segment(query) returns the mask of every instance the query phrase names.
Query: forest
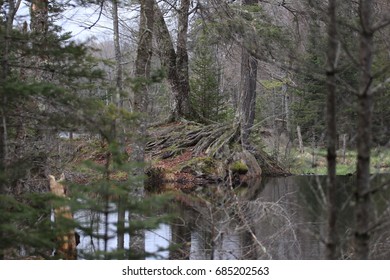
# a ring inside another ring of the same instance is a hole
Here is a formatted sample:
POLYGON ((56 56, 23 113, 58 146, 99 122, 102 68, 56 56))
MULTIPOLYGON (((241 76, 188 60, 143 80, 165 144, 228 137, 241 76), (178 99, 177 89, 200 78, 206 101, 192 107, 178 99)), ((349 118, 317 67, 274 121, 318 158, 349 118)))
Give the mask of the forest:
POLYGON ((0 0, 0 259, 364 259, 390 259, 390 2, 386 0, 295 0, 77 0, 67 1, 45 0, 0 0), (76 18, 74 11, 93 11, 89 16, 76 18), (162 241, 150 245, 151 235, 159 237, 162 241))

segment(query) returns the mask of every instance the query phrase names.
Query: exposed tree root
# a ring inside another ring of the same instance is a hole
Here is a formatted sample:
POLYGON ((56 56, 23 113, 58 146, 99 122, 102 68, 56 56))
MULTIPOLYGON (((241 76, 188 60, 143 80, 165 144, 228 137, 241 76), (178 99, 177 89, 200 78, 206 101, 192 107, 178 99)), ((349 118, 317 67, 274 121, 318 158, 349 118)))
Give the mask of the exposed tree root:
MULTIPOLYGON (((176 170, 171 170, 166 172, 174 172, 180 178, 180 173, 191 173, 195 176, 188 179, 196 184, 198 179, 202 178, 206 181, 211 178, 223 181, 231 171, 236 182, 240 182, 263 175, 266 176, 283 176, 288 174, 276 161, 263 151, 255 148, 246 149, 241 145, 240 132, 240 127, 237 123, 204 125, 192 122, 181 122, 179 123, 172 123, 152 129, 150 132, 151 141, 146 144, 146 151, 158 168, 163 169, 171 169, 176 167, 176 170), (197 158, 212 161, 213 168, 209 168, 209 174, 203 170, 199 170, 188 162, 197 158), (191 153, 183 161, 179 156, 184 153, 191 153), (168 168, 165 168, 164 161, 169 164, 168 168), (176 161, 177 165, 171 164, 176 161)), ((171 177, 168 181, 175 181, 175 176, 171 177)))

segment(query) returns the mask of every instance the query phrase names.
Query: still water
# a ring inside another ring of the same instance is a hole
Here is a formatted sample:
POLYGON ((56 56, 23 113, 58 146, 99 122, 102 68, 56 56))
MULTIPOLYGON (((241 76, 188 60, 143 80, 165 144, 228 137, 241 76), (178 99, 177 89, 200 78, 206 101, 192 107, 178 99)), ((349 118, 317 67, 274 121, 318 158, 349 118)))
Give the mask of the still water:
MULTIPOLYGON (((157 229, 145 232, 142 240, 145 252, 153 254, 152 259, 192 259, 196 260, 215 259, 322 259, 325 254, 325 248, 323 242, 326 232, 326 178, 322 176, 292 176, 283 178, 265 178, 261 181, 254 182, 248 187, 232 191, 220 186, 209 186, 202 192, 208 192, 206 200, 193 203, 180 203, 176 217, 170 223, 160 224, 157 229)), ((390 193, 389 189, 390 175, 377 175, 372 177, 372 185, 380 189, 373 198, 375 211, 376 226, 371 237, 371 257, 375 259, 390 259, 390 193)), ((351 254, 352 229, 354 224, 353 205, 353 189, 355 184, 353 176, 338 176, 339 191, 338 196, 339 217, 337 226, 343 258, 349 258, 351 254)), ((82 235, 77 249, 84 252, 91 252, 104 249, 104 241, 82 235)), ((76 218, 87 223, 94 223, 96 233, 104 233, 103 217, 92 213, 77 213, 76 218)), ((107 250, 115 250, 118 244, 114 226, 108 230, 110 238, 107 245, 107 250)), ((107 218, 114 225, 118 218, 117 214, 113 213, 107 218)), ((125 234, 124 239, 125 249, 129 249, 130 237, 125 234)))

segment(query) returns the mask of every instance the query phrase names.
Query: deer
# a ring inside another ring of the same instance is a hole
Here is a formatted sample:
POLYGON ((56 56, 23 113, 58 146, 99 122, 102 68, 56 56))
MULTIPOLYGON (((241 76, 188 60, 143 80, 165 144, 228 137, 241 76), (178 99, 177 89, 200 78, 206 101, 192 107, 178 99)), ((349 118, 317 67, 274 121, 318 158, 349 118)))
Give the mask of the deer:
MULTIPOLYGON (((77 252, 76 248, 77 244, 77 234, 74 230, 70 230, 69 232, 64 235, 61 235, 57 237, 58 244, 56 250, 56 254, 69 260, 77 258, 77 252)), ((63 183, 65 180, 65 176, 63 173, 58 181, 53 175, 49 175, 50 188, 50 192, 59 197, 66 198, 66 189, 63 183)), ((59 220, 64 219, 73 220, 73 215, 70 206, 67 205, 54 208, 54 218, 56 224, 59 220)))

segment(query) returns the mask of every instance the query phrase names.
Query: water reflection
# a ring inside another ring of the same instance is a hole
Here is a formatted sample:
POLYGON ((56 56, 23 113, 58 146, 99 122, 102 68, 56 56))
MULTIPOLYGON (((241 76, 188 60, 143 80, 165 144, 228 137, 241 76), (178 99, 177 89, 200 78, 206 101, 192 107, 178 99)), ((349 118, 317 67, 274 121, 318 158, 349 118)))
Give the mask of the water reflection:
MULTIPOLYGON (((159 228, 145 233, 145 252, 156 254, 149 258, 166 259, 304 259, 322 259, 325 253, 325 248, 322 241, 326 232, 326 222, 325 177, 317 176, 292 176, 284 178, 271 178, 265 179, 261 182, 255 182, 248 188, 236 192, 236 197, 225 188, 225 198, 221 199, 221 193, 216 200, 211 197, 206 201, 191 205, 181 205, 178 218, 168 224, 161 224, 159 228)), ((353 176, 338 176, 339 189, 338 198, 339 218, 337 226, 344 258, 348 258, 350 254, 351 230, 353 226, 352 195, 355 182, 353 176)), ((389 191, 379 191, 374 197, 376 218, 381 221, 371 238, 372 258, 390 259, 389 191)), ((96 246, 100 249, 103 244, 90 238, 85 237, 79 246, 85 250, 96 250, 96 246)), ((390 175, 381 175, 373 178, 373 186, 389 184, 390 175)), ((117 244, 115 233, 116 229, 109 227, 109 233, 112 238, 109 244, 109 249, 114 250, 117 244)), ((85 219, 86 224, 91 222, 91 215, 79 215, 77 219, 85 219)), ((118 217, 116 213, 109 214, 109 220, 114 222, 118 217)), ((124 235, 124 244, 129 244, 130 236, 124 235)), ((103 233, 101 226, 96 225, 96 232, 103 233)), ((102 223, 101 218, 93 217, 95 222, 102 223)), ((215 186, 209 186, 217 189, 221 192, 221 187, 215 186)))
POLYGON ((122 237, 117 234, 118 230, 117 225, 118 218, 120 215, 116 209, 114 204, 111 204, 111 210, 108 214, 106 222, 106 217, 102 212, 88 211, 87 210, 79 211, 74 214, 74 218, 79 222, 82 228, 91 230, 91 234, 87 234, 84 232, 79 230, 78 232, 80 236, 80 244, 77 246, 78 250, 78 256, 82 259, 91 255, 98 254, 98 252, 102 252, 107 251, 107 252, 114 251, 121 247, 117 245, 121 243, 119 239, 123 239, 123 249, 129 249, 129 244, 130 238, 129 234, 123 234, 122 237), (108 225, 108 229, 106 233, 106 223, 108 225), (105 234, 107 234, 107 238, 105 238, 105 234))
MULTIPOLYGON (((326 253, 323 241, 326 234, 326 176, 293 176, 284 178, 271 178, 265 179, 261 182, 255 182, 248 188, 239 193, 237 202, 233 200, 225 205, 210 207, 204 211, 192 211, 188 210, 183 212, 188 222, 187 227, 191 229, 191 244, 190 259, 322 259, 326 253)), ((338 199, 339 217, 337 228, 340 237, 341 249, 344 258, 349 258, 351 254, 351 246, 353 222, 353 190, 356 179, 352 176, 338 176, 338 199)), ((390 259, 390 241, 389 210, 390 192, 382 190, 374 195, 375 213, 380 225, 373 233, 371 238, 372 258, 385 259, 390 259)), ((376 187, 389 185, 390 175, 377 175, 372 178, 372 186, 376 187)))
POLYGON ((171 238, 171 229, 170 225, 166 224, 161 224, 156 230, 150 231, 146 231, 145 236, 145 251, 153 256, 145 258, 147 259, 169 259, 169 251, 167 248, 169 247, 171 238))

